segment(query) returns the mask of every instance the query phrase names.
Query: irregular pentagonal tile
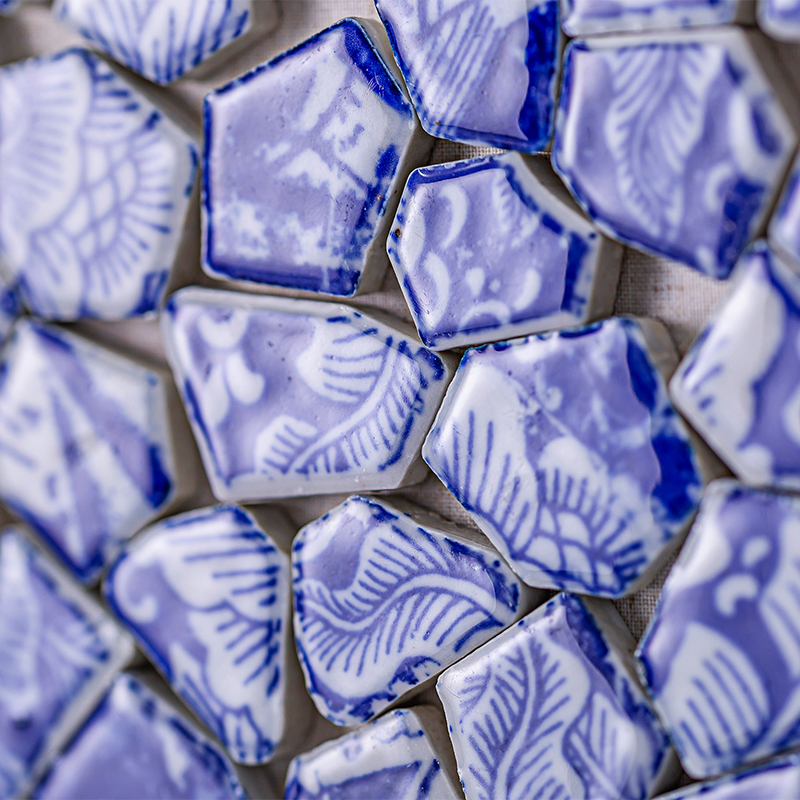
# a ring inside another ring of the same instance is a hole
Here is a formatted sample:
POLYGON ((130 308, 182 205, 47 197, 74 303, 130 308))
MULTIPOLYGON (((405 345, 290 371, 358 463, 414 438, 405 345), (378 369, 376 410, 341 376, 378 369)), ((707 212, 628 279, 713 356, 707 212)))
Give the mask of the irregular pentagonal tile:
POLYGON ((381 500, 355 496, 304 528, 297 536, 293 549, 296 642, 308 690, 321 713, 337 725, 356 725, 371 718, 507 626, 531 607, 532 598, 489 544, 437 519, 406 513, 381 500))
POLYGON ((770 245, 780 253, 795 270, 800 270, 800 157, 794 163, 777 206, 770 221, 768 229, 768 238, 770 245))
POLYGON ((297 699, 287 690, 287 674, 293 665, 289 663, 291 619, 289 557, 280 551, 268 534, 277 527, 287 542, 292 537, 283 530, 286 524, 275 517, 262 530, 251 514, 236 506, 221 506, 196 510, 158 523, 139 536, 110 571, 104 585, 106 599, 174 689, 210 728, 237 763, 258 764, 270 760, 285 737, 306 732, 297 699), (292 716, 287 720, 286 701, 292 701, 292 716))
POLYGON ((604 0, 561 0, 563 29, 570 37, 602 33, 633 31, 652 31, 662 29, 695 27, 740 22, 753 23, 753 4, 747 0, 625 0, 621 2, 608 2, 604 0))
POLYGON ((776 800, 800 797, 800 764, 796 755, 784 757, 728 775, 720 779, 687 786, 665 795, 660 795, 658 800, 694 800, 698 798, 705 800, 776 800))
POLYGON ((674 771, 674 759, 668 740, 636 681, 631 676, 633 639, 611 603, 561 594, 442 674, 436 688, 443 703, 466 800, 490 800, 501 797, 548 797, 646 800, 674 771))
POLYGON ((606 37, 572 43, 565 58, 563 84, 552 163, 574 195, 602 230, 630 245, 682 262, 717 278, 727 277, 744 246, 759 228, 779 188, 797 141, 797 127, 786 111, 795 107, 775 93, 785 90, 784 82, 770 84, 771 62, 759 58, 761 41, 735 27, 709 31, 679 32, 647 37, 606 37))
POLYGON ((773 38, 788 41, 800 41, 800 2, 796 0, 758 0, 758 22, 763 31, 773 38))
POLYGON ((425 475, 418 451, 444 393, 451 369, 448 363, 396 329, 350 307, 334 304, 188 288, 173 295, 162 317, 166 348, 178 381, 215 496, 221 500, 239 500, 392 488, 425 475))
POLYGON ((131 798, 162 798, 166 800, 196 798, 211 800, 246 800, 244 792, 232 767, 220 749, 203 735, 187 720, 133 676, 122 674, 117 678, 100 706, 57 761, 36 792, 37 800, 63 800, 67 798, 102 798, 106 800, 120 800, 131 798))
POLYGON ((173 436, 182 430, 171 423, 176 399, 165 375, 56 327, 22 319, 16 325, 0 359, 0 499, 28 521, 83 582, 92 582, 115 555, 121 543, 192 490, 194 483, 191 449, 176 463, 173 436))
POLYGON ((284 796, 285 800, 322 800, 326 798, 365 798, 387 800, 416 800, 429 797, 444 800, 459 800, 461 794, 454 779, 446 733, 440 711, 431 706, 418 706, 411 709, 396 710, 376 721, 342 737, 328 742, 294 759, 289 768, 284 796))
POLYGON ((26 795, 31 783, 39 777, 59 748, 63 746, 102 696, 116 671, 133 657, 134 646, 93 599, 84 593, 30 544, 19 531, 8 528, 0 538, 0 798, 7 800, 26 795))
POLYGON ((700 468, 684 425, 670 404, 661 370, 667 373, 677 360, 666 330, 655 321, 615 318, 582 329, 527 338, 471 350, 466 353, 422 451, 426 461, 527 584, 602 596, 617 597, 634 590, 677 542, 696 509, 701 490, 700 468))
POLYGON ((558 0, 455 0, 446 4, 435 0, 375 0, 376 7, 388 33, 394 52, 425 130, 435 136, 477 145, 487 145, 534 153, 547 147, 552 135, 561 44, 558 0))
POLYGON ((166 84, 176 79, 240 37, 251 27, 254 0, 119 0, 109 3, 104 0, 55 0, 54 15, 71 26, 121 64, 159 84, 166 84))
POLYGON ((729 479, 710 486, 683 551, 669 575, 653 620, 638 649, 644 680, 688 773, 700 779, 800 744, 800 646, 797 632, 800 627, 800 573, 800 502, 796 498, 747 488, 729 479))
POLYGON ((70 50, 56 55, 31 59, 0 69, 0 169, 4 177, 0 191, 0 252, 28 307, 41 317, 66 320, 88 317, 115 319, 153 311, 159 306, 178 246, 196 170, 197 153, 191 140, 99 57, 85 50, 70 50))
POLYGON ((696 341, 679 367, 670 385, 670 391, 676 405, 739 478, 749 483, 795 489, 800 489, 800 419, 797 412, 800 399, 800 355, 796 346, 800 331, 800 278, 763 244, 758 244, 743 259, 733 291, 710 325, 696 341))
POLYGON ((409 178, 388 242, 388 252, 423 343, 434 349, 448 349, 579 324, 612 313, 622 248, 601 236, 578 210, 548 166, 512 153, 418 169, 409 178))
POLYGON ((345 19, 277 58, 208 95, 205 106, 204 268, 212 277, 346 296, 378 287, 386 264, 384 242, 406 176, 428 155, 430 142, 421 138, 413 109, 380 49, 377 26, 367 20, 345 19))

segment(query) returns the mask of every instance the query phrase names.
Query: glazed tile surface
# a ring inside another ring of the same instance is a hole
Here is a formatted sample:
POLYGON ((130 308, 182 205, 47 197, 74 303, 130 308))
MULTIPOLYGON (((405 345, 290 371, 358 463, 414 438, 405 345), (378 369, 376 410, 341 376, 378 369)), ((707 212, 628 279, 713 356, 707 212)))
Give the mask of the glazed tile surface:
POLYGON ((673 358, 670 349, 649 354, 643 326, 635 320, 616 318, 581 329, 533 337, 467 351, 422 452, 425 460, 527 584, 617 598, 631 590, 690 520, 699 500, 701 481, 686 429, 669 402, 665 385, 653 359, 673 358))
POLYGON ((205 104, 204 267, 213 277, 242 280, 344 296, 352 295, 360 289, 366 263, 377 258, 385 265, 384 241, 372 242, 379 231, 384 233, 392 214, 390 199, 402 189, 405 167, 417 126, 413 109, 362 23, 349 18, 209 95, 205 104))
POLYGON ((0 498, 28 522, 54 548, 82 581, 92 582, 122 543, 169 505, 178 490, 167 418, 165 387, 162 376, 108 350, 58 328, 22 319, 16 326, 0 360, 0 498))
POLYGON ((159 84, 166 84, 176 79, 243 34, 249 27, 252 11, 252 0, 113 0, 57 0, 53 11, 57 18, 67 23, 121 64, 159 84))
POLYGON ((193 511, 158 523, 137 539, 111 571, 103 588, 111 606, 136 637, 170 684, 217 736, 235 761, 250 764, 264 763, 270 758, 284 734, 286 635, 290 624, 289 561, 247 512, 232 505, 193 511))
POLYGON ((761 68, 743 30, 732 28, 703 32, 663 34, 649 38, 612 38, 573 42, 568 48, 552 162, 575 196, 602 230, 630 245, 687 264, 708 275, 726 278, 748 240, 755 234, 782 181, 797 140, 797 134, 761 68))
POLYGON ((776 39, 790 41, 800 41, 800 2, 796 0, 758 0, 758 22, 762 29, 770 36, 776 39))
POLYGON ((309 692, 323 715, 338 725, 355 725, 367 721, 418 684, 437 673, 514 621, 521 610, 521 586, 513 574, 492 549, 424 524, 378 499, 353 497, 298 533, 293 548, 296 641, 309 692))
POLYGON ((398 487, 417 458, 422 438, 427 432, 444 391, 450 371, 443 360, 403 334, 351 308, 335 304, 251 296, 198 289, 184 289, 172 297, 162 318, 166 344, 215 495, 219 500, 239 500, 398 487))
POLYGON ((468 143, 532 152, 546 148, 552 135, 560 53, 559 7, 556 0, 375 0, 377 9, 386 27, 396 57, 425 130, 435 136, 468 143))
POLYGON ((127 800, 131 798, 158 798, 162 800, 247 800, 230 764, 219 749, 135 678, 124 674, 116 679, 106 698, 54 766, 34 796, 38 800, 62 800, 66 798, 93 798, 105 800, 127 800))
POLYGON ((800 157, 794 163, 778 204, 769 223, 768 238, 770 245, 781 253, 796 270, 800 270, 800 157))
POLYGON ((445 775, 435 749, 416 710, 404 709, 391 712, 380 719, 354 732, 325 744, 294 759, 289 768, 284 800, 343 800, 359 798, 366 800, 458 800, 461 795, 445 775))
POLYGON ((710 325, 699 337, 679 367, 670 385, 672 398, 692 424, 741 480, 754 484, 800 489, 800 422, 796 419, 800 398, 800 356, 796 344, 800 329, 800 278, 763 244, 758 244, 742 261, 737 286, 710 325))
POLYGON ((711 484, 686 545, 668 577, 654 617, 639 649, 643 677, 690 776, 704 778, 800 744, 800 665, 798 575, 800 532, 800 502, 794 498, 747 488, 729 479, 711 484))
POLYGON ((55 748, 61 746, 91 707, 92 696, 101 695, 113 672, 133 655, 133 646, 94 601, 78 592, 16 531, 7 531, 0 539, 0 798, 7 800, 23 795, 27 784, 52 756, 55 748))
POLYGON ((13 12, 20 4, 21 0, 0 0, 0 15, 5 14, 9 14, 13 12))
MULTIPOLYGON (((545 797, 581 800, 643 800, 649 796, 668 755, 668 740, 617 651, 613 649, 585 602, 576 596, 561 594, 443 674, 436 687, 445 709, 467 800, 493 800, 500 797, 540 798, 545 797)), ((616 625, 625 626, 617 616, 616 625)))
POLYGON ((0 253, 28 308, 43 318, 69 320, 90 317, 117 319, 154 311, 160 303, 176 253, 195 176, 197 153, 192 141, 97 56, 85 50, 72 50, 56 55, 27 60, 0 69, 0 168, 5 176, 0 192, 0 253))
POLYGON ((434 349, 448 349, 588 322, 599 310, 592 297, 596 281, 608 283, 606 310, 610 312, 621 251, 603 239, 587 220, 550 191, 517 153, 420 168, 409 179, 388 241, 388 252, 423 342, 434 349))

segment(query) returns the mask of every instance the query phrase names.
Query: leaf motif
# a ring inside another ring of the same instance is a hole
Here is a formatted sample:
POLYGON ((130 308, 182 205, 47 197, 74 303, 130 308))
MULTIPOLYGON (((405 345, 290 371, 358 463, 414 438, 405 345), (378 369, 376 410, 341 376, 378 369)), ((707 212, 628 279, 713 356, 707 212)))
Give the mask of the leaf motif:
POLYGON ((685 170, 687 159, 702 135, 705 122, 706 97, 722 66, 723 53, 721 48, 689 44, 622 48, 618 51, 604 53, 604 60, 610 69, 613 93, 605 124, 605 137, 616 166, 619 190, 627 210, 650 235, 671 238, 677 235, 684 216, 686 183, 685 170))
MULTIPOLYGON (((406 798, 408 791, 414 783, 416 775, 420 767, 420 762, 413 762, 406 765, 390 767, 359 776, 347 779, 337 784, 321 784, 318 791, 313 792, 303 786, 298 776, 288 782, 285 795, 286 800, 376 800, 380 798, 406 798)), ((421 793, 418 797, 425 797, 421 793)))
POLYGON ((255 446, 255 465, 261 471, 267 473, 274 469, 286 475, 297 456, 314 440, 318 430, 313 424, 290 415, 282 414, 270 422, 266 428, 257 435, 255 446))

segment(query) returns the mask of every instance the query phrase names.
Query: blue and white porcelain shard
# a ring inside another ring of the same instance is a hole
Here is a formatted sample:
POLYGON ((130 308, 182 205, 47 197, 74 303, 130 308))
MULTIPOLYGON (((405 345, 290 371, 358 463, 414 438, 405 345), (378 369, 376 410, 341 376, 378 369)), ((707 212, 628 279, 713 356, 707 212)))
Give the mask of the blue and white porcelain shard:
POLYGON ((345 19, 277 58, 206 96, 204 112, 205 137, 203 212, 203 269, 215 279, 248 281, 249 287, 268 284, 344 297, 378 288, 386 266, 385 240, 407 173, 425 160, 433 143, 420 130, 400 79, 390 70, 391 55, 381 55, 379 25, 367 20, 345 19))
POLYGON ((288 768, 284 800, 344 800, 351 798, 390 800, 459 800, 462 796, 447 767, 449 745, 440 712, 430 705, 393 711, 374 722, 295 758, 288 768))
POLYGON ((381 500, 355 496, 300 531, 293 546, 294 627, 296 642, 308 689, 321 714, 337 725, 353 726, 365 722, 516 620, 530 607, 528 593, 488 543, 433 518, 423 520, 418 513, 408 514, 381 500))
POLYGON ((5 800, 23 796, 103 695, 114 673, 133 657, 133 645, 93 599, 83 593, 16 530, 8 528, 0 539, 0 799, 5 800))
POLYGON ((59 54, 26 60, 0 69, 0 170, 5 178, 0 189, 0 256, 7 274, 17 283, 26 306, 40 317, 63 320, 91 317, 117 319, 153 312, 158 308, 177 252, 196 171, 197 152, 192 140, 95 54, 85 50, 69 50, 59 54))
POLYGON ((795 42, 800 41, 800 2, 796 0, 758 0, 757 12, 758 22, 762 30, 772 38, 785 41, 795 42))
POLYGON ((768 228, 768 239, 770 246, 780 253, 796 271, 800 271, 800 156, 793 165, 776 208, 770 220, 768 228))
POLYGON ((800 764, 796 755, 781 758, 725 776, 717 780, 687 786, 665 795, 660 795, 657 800, 719 800, 790 800, 800 797, 800 764))
POLYGON ((546 149, 553 134, 561 43, 558 0, 378 0, 374 3, 387 31, 392 47, 424 129, 431 135, 460 142, 530 152, 546 149))
POLYGON ((800 277, 763 244, 759 243, 745 255, 737 271, 736 285, 714 320, 695 342, 675 373, 670 385, 670 393, 676 405, 705 440, 738 477, 746 483, 798 490, 800 485, 800 352, 797 345, 800 334, 800 277))
POLYGON ((444 707, 466 800, 494 800, 498 798, 569 798, 573 800, 645 800, 673 776, 676 763, 666 735, 632 674, 631 654, 633 639, 611 603, 562 593, 443 673, 436 688, 444 707))
MULTIPOLYGON (((290 561, 248 512, 233 505, 195 510, 160 522, 137 538, 111 570, 104 584, 104 593, 112 608, 137 638, 143 649, 173 688, 223 744, 234 761, 246 764, 263 764, 273 756, 285 733, 287 634, 291 626, 290 561)), ((302 730, 303 726, 295 712, 291 723, 302 730)))
POLYGON ((657 609, 638 650, 642 677, 689 775, 701 779, 800 745, 800 647, 797 632, 800 621, 800 597, 798 590, 800 555, 800 499, 749 488, 730 480, 711 483, 684 549, 667 578, 657 609))
POLYGON ((597 596, 621 597, 641 585, 678 542, 695 512, 702 489, 701 468, 684 425, 670 403, 662 372, 668 373, 677 359, 667 331, 656 321, 614 318, 580 329, 536 336, 470 350, 464 357, 423 448, 424 459, 526 583, 545 588, 564 589, 597 596))
POLYGON ((604 33, 654 31, 663 29, 696 27, 736 23, 753 23, 753 3, 746 0, 561 0, 562 28, 569 36, 580 36, 604 33))
POLYGON ((40 534, 83 582, 92 583, 123 542, 192 489, 191 463, 176 467, 168 402, 173 401, 164 375, 59 328, 21 319, 16 325, 0 359, 0 499, 40 534))
POLYGON ((420 346, 413 337, 346 305, 189 288, 173 294, 162 316, 165 347, 177 379, 215 497, 223 502, 354 491, 390 489, 421 479, 426 474, 418 453, 452 374, 450 362, 420 346))
POLYGON ((0 0, 0 15, 11 14, 20 4, 22 0, 0 0))
POLYGON ((388 253, 423 343, 434 349, 448 349, 581 324, 612 313, 622 248, 602 237, 584 217, 543 160, 526 160, 517 153, 507 154, 425 167, 411 174, 388 240, 388 253))
POLYGON ((219 748, 202 734, 185 718, 133 676, 123 674, 118 676, 102 703, 54 765, 35 793, 36 800, 64 800, 68 798, 83 798, 87 800, 129 800, 133 798, 169 800, 246 800, 245 794, 230 763, 219 748))
POLYGON ((553 165, 581 205, 602 231, 633 247, 684 263, 717 279, 727 277, 748 241, 757 233, 778 192, 798 140, 793 101, 783 96, 786 86, 769 78, 774 67, 752 35, 734 27, 720 29, 669 33, 648 36, 606 37, 572 42, 567 51, 552 159, 553 165))
POLYGON ((247 32, 251 25, 253 14, 252 0, 113 0, 56 0, 53 12, 56 17, 76 29, 92 43, 122 65, 159 84, 167 84, 177 79, 247 32))

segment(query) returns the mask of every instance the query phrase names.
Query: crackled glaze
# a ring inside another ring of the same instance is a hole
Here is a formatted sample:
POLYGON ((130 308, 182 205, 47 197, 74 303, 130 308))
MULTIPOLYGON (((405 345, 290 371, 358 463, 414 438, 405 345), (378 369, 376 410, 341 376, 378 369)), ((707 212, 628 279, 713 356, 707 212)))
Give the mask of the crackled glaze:
POLYGON ((335 304, 253 296, 191 288, 173 295, 162 318, 166 345, 216 498, 223 500, 240 500, 396 487, 406 478, 443 394, 450 371, 444 361, 403 334, 351 308, 335 304))
POLYGON ((113 0, 57 0, 54 9, 55 16, 75 28, 84 36, 121 64, 159 84, 166 84, 176 79, 246 32, 251 22, 253 0, 113 0))
POLYGON ((58 747, 62 746, 102 694, 113 673, 133 655, 133 646, 92 599, 79 593, 18 531, 7 529, 0 539, 0 798, 7 800, 25 795, 28 783, 43 769, 58 747))
POLYGON ((795 41, 800 41, 800 0, 758 0, 758 21, 761 28, 770 36, 778 40, 795 41))
POLYGON ((123 674, 118 676, 105 699, 54 766, 35 794, 36 800, 62 800, 66 798, 96 798, 104 800, 128 800, 132 798, 159 798, 163 800, 247 800, 231 765, 221 751, 192 725, 134 677, 123 674))
POLYGON ((638 651, 644 680, 689 774, 700 779, 800 744, 800 596, 797 588, 800 583, 800 501, 791 497, 748 488, 730 479, 711 484, 683 551, 667 579, 657 609, 638 651))
POLYGON ((620 255, 619 247, 607 243, 583 216, 547 188, 542 179, 558 180, 533 162, 527 162, 514 153, 422 168, 411 174, 388 241, 388 252, 423 343, 435 349, 448 349, 579 324, 611 311, 620 255))
POLYGON ((70 50, 57 55, 27 60, 0 69, 0 169, 4 177, 0 192, 0 253, 27 306, 40 317, 67 320, 89 317, 116 319, 154 311, 159 305, 176 254, 196 170, 197 152, 190 139, 139 93, 133 89, 98 56, 85 50, 70 50))
POLYGON ((204 268, 213 276, 346 296, 363 289, 362 275, 369 268, 376 280, 378 268, 386 266, 383 245, 393 210, 392 196, 399 192, 408 170, 417 126, 414 111, 361 20, 346 19, 284 54, 207 96, 205 105, 204 268))
POLYGON ((176 479, 167 409, 166 389, 162 375, 59 328, 21 319, 14 329, 0 361, 0 497, 46 539, 82 581, 91 582, 114 555, 120 543, 168 507, 184 488, 176 479))
POLYGON ((493 800, 500 797, 547 797, 577 800, 643 800, 650 796, 670 762, 668 739, 635 681, 629 676, 628 655, 617 650, 618 633, 608 635, 601 624, 624 630, 624 624, 609 603, 583 600, 573 595, 561 594, 441 675, 436 688, 443 703, 467 800, 493 800))
POLYGON ((768 229, 768 238, 770 245, 781 253, 796 270, 800 270, 800 156, 794 163, 775 211, 770 221, 768 229))
POLYGON ((309 691, 322 714, 338 725, 356 725, 373 717, 412 688, 437 673, 514 621, 521 610, 521 584, 491 548, 417 521, 381 500, 355 496, 304 528, 296 538, 293 549, 296 642, 309 691))
POLYGON ((477 145, 486 145, 528 152, 540 151, 547 146, 552 134, 561 43, 558 0, 381 0, 374 1, 388 33, 394 52, 425 130, 435 136, 477 145))
POLYGON ((741 480, 749 483, 795 489, 800 489, 800 419, 798 415, 800 400, 800 278, 763 244, 758 244, 742 261, 734 290, 711 324, 699 337, 679 367, 670 385, 673 400, 691 423, 741 480))
POLYGON ((651 37, 613 37, 575 42, 568 48, 552 162, 575 196, 602 230, 630 245, 683 262, 708 275, 726 278, 745 245, 758 229, 777 192, 797 141, 797 134, 743 31, 732 27, 713 31, 664 34, 651 37))
POLYGON ((688 523, 697 506, 702 484, 686 429, 668 400, 666 387, 653 359, 675 361, 666 332, 655 323, 616 318, 584 328, 468 350, 422 450, 426 461, 527 584, 610 597, 620 596, 635 588, 688 523), (650 353, 644 331, 656 331, 660 341, 650 353))
POLYGON ((405 709, 391 712, 380 719, 347 735, 329 742, 294 759, 289 768, 284 796, 285 800, 377 800, 458 800, 462 795, 451 782, 442 766, 439 753, 427 730, 428 718, 421 715, 429 710, 405 709))

